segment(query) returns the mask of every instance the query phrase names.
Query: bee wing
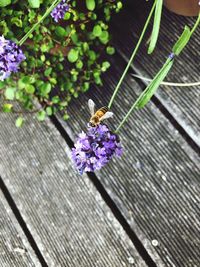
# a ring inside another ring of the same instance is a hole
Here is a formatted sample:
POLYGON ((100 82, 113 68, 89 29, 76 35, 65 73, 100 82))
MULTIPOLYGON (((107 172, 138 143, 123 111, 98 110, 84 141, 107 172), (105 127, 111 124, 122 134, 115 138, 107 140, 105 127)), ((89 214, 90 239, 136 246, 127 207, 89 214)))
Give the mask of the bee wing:
POLYGON ((112 117, 114 114, 113 112, 109 112, 109 111, 105 113, 99 120, 101 121, 112 117))
POLYGON ((88 100, 88 105, 91 115, 93 116, 95 112, 95 104, 93 100, 91 99, 88 100))

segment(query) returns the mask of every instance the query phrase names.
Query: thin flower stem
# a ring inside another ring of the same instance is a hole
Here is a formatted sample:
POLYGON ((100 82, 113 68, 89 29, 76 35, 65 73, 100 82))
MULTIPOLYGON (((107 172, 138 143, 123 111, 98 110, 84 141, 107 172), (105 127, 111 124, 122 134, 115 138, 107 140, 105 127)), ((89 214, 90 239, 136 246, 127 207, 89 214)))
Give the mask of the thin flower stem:
POLYGON ((153 14, 156 4, 156 0, 155 0, 150 12, 143 29, 137 44, 134 50, 126 67, 116 87, 112 96, 108 105, 108 108, 111 108, 113 102, 118 91, 129 68, 135 56, 142 41, 144 35, 146 31, 148 25, 153 14))
POLYGON ((18 43, 20 45, 21 45, 27 40, 30 35, 36 28, 49 14, 61 1, 62 0, 55 0, 52 4, 46 11, 43 16, 39 19, 37 23, 35 23, 31 29, 24 35, 18 43))
POLYGON ((198 19, 197 20, 191 31, 191 35, 192 35, 198 26, 200 22, 200 10, 199 12, 198 19))
MULTIPOLYGON (((199 82, 183 83, 166 82, 161 82, 161 85, 173 86, 180 87, 186 87, 199 86, 200 84, 200 80, 199 82)), ((133 74, 132 75, 132 76, 142 80, 151 82, 154 79, 150 79, 139 75, 133 74)))

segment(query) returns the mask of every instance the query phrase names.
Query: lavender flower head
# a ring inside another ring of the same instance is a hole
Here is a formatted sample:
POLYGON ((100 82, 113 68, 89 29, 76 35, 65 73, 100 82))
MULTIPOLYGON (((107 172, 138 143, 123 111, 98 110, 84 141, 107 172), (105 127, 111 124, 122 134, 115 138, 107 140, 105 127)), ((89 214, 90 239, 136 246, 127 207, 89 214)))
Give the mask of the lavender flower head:
POLYGON ((75 148, 72 148, 72 158, 80 174, 84 172, 93 172, 102 168, 106 164, 107 164, 114 155, 118 156, 118 157, 122 155, 122 148, 119 139, 117 135, 111 132, 105 124, 100 124, 95 127, 89 127, 87 133, 82 132, 79 136, 75 144, 75 148))
POLYGON ((14 42, 10 40, 7 40, 3 37, 5 36, 0 36, 0 80, 3 80, 10 76, 11 72, 17 72, 19 68, 19 64, 26 58, 19 46, 14 42))
POLYGON ((66 2, 66 0, 62 0, 53 10, 51 13, 51 15, 55 22, 57 22, 62 19, 63 19, 66 12, 69 11, 69 7, 70 7, 66 2))

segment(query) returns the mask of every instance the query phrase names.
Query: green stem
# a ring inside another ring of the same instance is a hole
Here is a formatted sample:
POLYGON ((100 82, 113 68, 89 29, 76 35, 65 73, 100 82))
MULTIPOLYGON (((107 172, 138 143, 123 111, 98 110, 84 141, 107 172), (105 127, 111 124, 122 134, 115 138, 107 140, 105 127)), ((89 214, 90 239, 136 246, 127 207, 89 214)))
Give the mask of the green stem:
POLYGON ((156 4, 156 0, 155 0, 151 10, 145 24, 139 39, 137 44, 134 50, 126 67, 116 87, 110 101, 108 105, 108 108, 111 108, 112 104, 117 93, 122 83, 125 76, 126 75, 129 68, 135 56, 142 41, 144 35, 146 31, 148 25, 153 14, 156 4))
POLYGON ((49 14, 61 1, 62 0, 57 1, 59 0, 55 0, 52 4, 46 11, 43 16, 39 19, 37 23, 35 23, 31 29, 24 35, 18 43, 20 46, 27 40, 30 35, 36 28, 49 14))
MULTIPOLYGON (((200 81, 198 82, 183 83, 171 82, 166 82, 164 81, 159 84, 164 85, 170 86, 183 87, 187 87, 200 86, 200 81)), ((132 76, 145 81, 150 82, 154 80, 152 79, 138 75, 134 74, 132 74, 132 76)))
POLYGON ((192 35, 198 26, 200 22, 200 11, 198 17, 198 18, 191 31, 191 35, 192 35))

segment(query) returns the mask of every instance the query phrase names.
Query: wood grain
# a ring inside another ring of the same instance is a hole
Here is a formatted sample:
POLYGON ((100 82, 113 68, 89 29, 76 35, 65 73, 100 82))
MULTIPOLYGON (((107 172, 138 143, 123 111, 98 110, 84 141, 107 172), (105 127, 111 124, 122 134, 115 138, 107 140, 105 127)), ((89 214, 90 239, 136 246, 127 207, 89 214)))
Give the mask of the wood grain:
POLYGON ((36 266, 39 267, 41 266, 38 260, 30 246, 20 226, 17 221, 4 196, 0 189, 0 267, 32 267, 36 266))
POLYGON ((77 174, 72 165, 69 148, 54 127, 49 123, 38 123, 29 116, 29 120, 22 129, 17 129, 14 125, 14 117, 5 114, 1 114, 0 119, 1 126, 0 141, 0 173, 22 215, 40 250, 48 265, 57 267, 61 266, 100 267, 128 266, 145 267, 146 265, 137 252, 129 238, 126 234, 86 175, 81 176, 77 174))
MULTIPOLYGON (((189 146, 178 132, 157 108, 154 104, 149 103, 147 107, 132 114, 129 120, 119 134, 124 147, 124 156, 120 159, 115 159, 100 171, 96 173, 98 177, 125 217, 128 222, 158 266, 174 266, 178 267, 199 266, 200 250, 199 226, 200 211, 199 213, 200 193, 199 179, 200 175, 200 158, 189 146)), ((72 103, 69 109, 71 118, 67 123, 59 119, 73 140, 81 130, 86 130, 86 126, 89 119, 89 113, 87 105, 88 98, 92 98, 96 102, 97 108, 108 104, 110 98, 115 86, 119 79, 120 75, 125 67, 119 56, 115 55, 109 73, 104 76, 104 88, 99 88, 93 87, 91 91, 81 96, 72 103)), ((115 115, 113 120, 109 121, 110 128, 115 129, 117 125, 131 106, 139 94, 141 89, 131 76, 127 75, 126 79, 121 88, 112 108, 115 115)))

